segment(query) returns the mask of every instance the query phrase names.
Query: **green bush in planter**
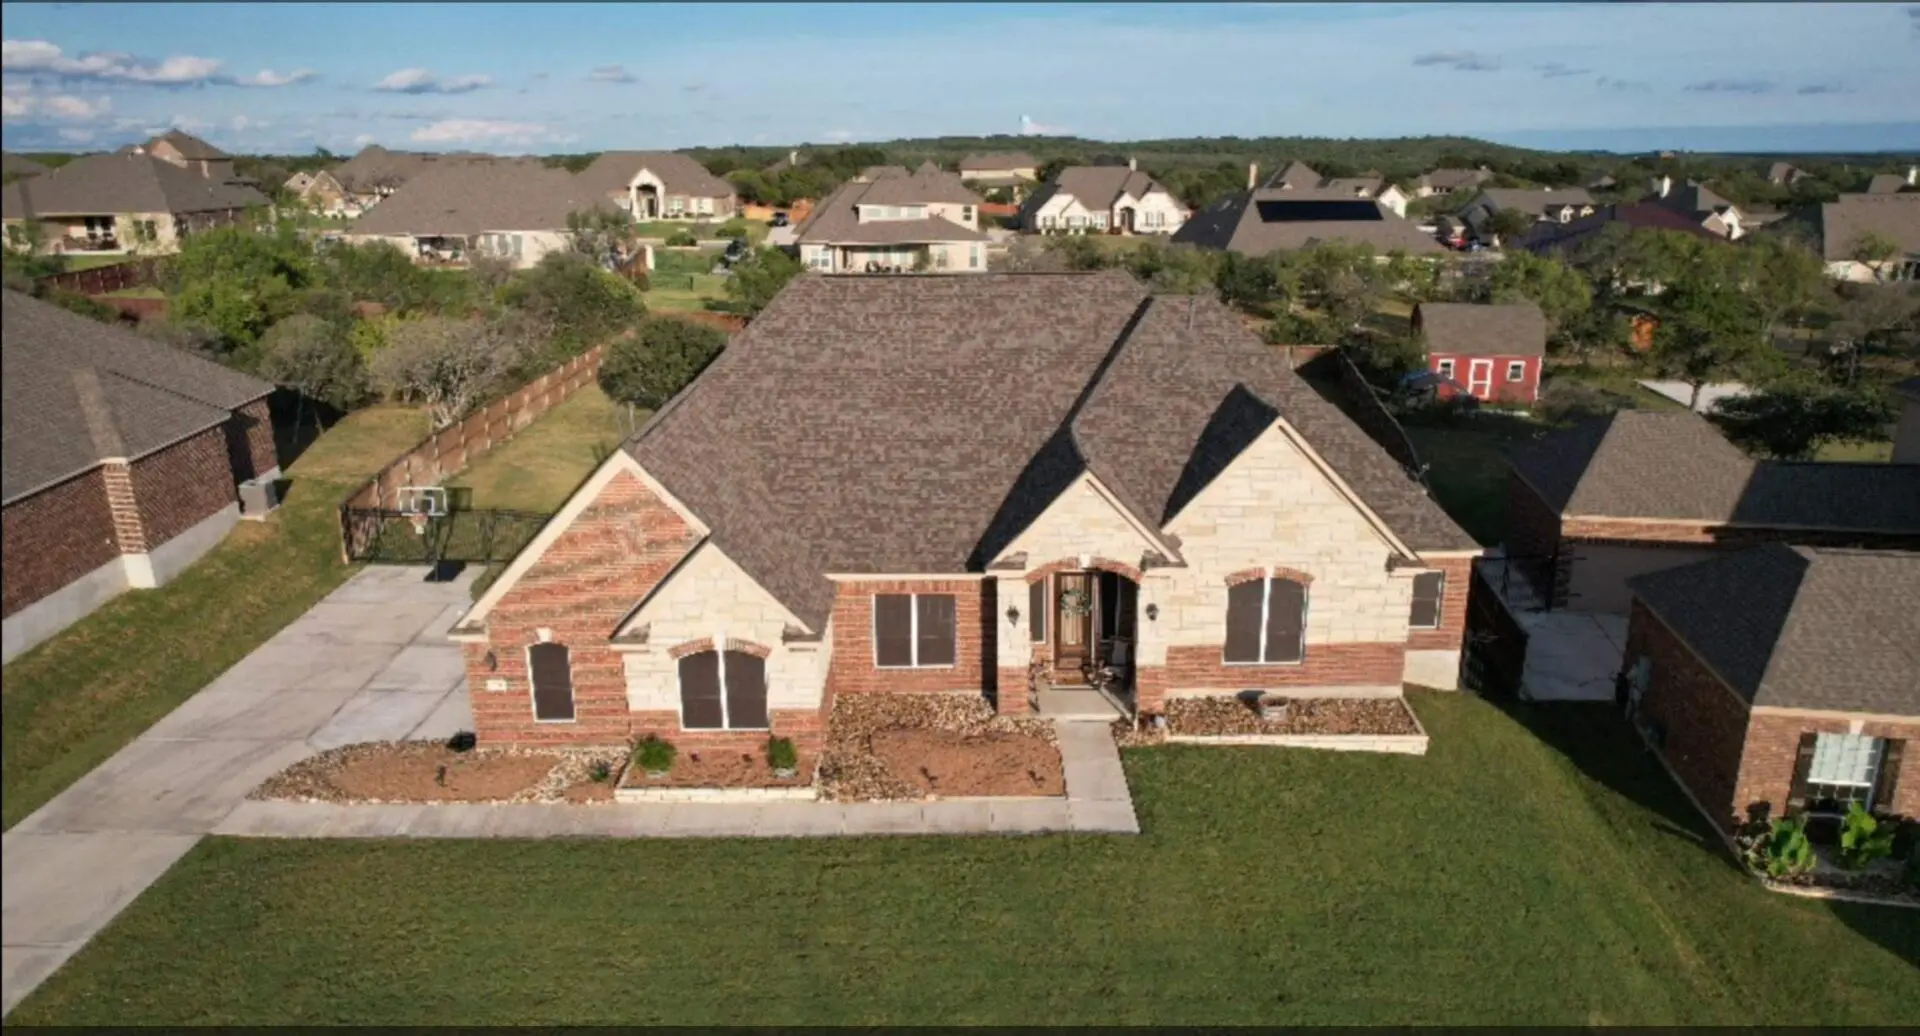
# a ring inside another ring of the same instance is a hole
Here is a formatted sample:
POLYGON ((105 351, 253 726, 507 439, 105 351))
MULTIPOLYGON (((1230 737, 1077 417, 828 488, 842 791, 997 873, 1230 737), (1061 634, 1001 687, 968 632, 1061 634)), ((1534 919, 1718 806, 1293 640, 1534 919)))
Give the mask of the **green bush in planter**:
POLYGON ((768 742, 767 757, 770 767, 777 771, 789 771, 797 769, 798 762, 796 749, 791 739, 782 737, 771 737, 768 742))
POLYGON ((1854 870, 1865 868, 1874 862, 1891 855, 1897 828, 1894 824, 1875 817, 1858 803, 1850 803, 1841 827, 1837 862, 1844 868, 1854 870))
POLYGON ((748 237, 748 231, 745 221, 737 217, 728 220, 715 230, 714 236, 720 238, 734 239, 748 237))
POLYGON ((689 247, 698 245, 698 239, 691 231, 683 229, 676 229, 666 240, 666 245, 670 247, 689 247))
POLYGON ((669 771, 677 756, 677 751, 673 745, 656 737, 651 736, 642 741, 634 753, 634 761, 643 772, 651 774, 663 773, 669 771))
POLYGON ((1813 848, 1806 834, 1804 822, 1799 817, 1773 821, 1762 843, 1762 863, 1769 876, 1779 878, 1801 875, 1813 869, 1815 861, 1813 848))

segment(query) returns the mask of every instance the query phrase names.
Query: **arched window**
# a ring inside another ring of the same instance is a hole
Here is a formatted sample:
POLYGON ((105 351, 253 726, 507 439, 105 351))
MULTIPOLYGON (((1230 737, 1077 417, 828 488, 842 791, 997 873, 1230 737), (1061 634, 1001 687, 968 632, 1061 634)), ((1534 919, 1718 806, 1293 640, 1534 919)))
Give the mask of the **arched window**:
POLYGON ((528 647, 528 663, 535 720, 542 722, 569 722, 576 719, 570 669, 570 654, 568 648, 558 643, 539 643, 528 647))
POLYGON ((1303 660, 1307 589, 1306 584, 1286 577, 1275 576, 1238 583, 1229 587, 1226 637, 1222 659, 1229 664, 1257 664, 1296 663, 1303 660))
POLYGON ((746 652, 729 650, 724 652, 704 651, 682 656, 678 661, 682 728, 689 730, 716 729, 768 729, 765 659, 746 652))

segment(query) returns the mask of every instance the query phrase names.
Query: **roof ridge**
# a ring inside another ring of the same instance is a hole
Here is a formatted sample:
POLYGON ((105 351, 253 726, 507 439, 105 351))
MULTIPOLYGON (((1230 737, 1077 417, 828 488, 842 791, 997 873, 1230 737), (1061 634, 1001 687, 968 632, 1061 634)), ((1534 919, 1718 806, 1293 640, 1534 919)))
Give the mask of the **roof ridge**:
POLYGON ((106 399, 99 370, 91 365, 73 369, 71 376, 78 400, 79 408, 87 426, 90 440, 98 454, 104 458, 125 458, 128 452, 124 440, 114 420, 111 406, 106 399))

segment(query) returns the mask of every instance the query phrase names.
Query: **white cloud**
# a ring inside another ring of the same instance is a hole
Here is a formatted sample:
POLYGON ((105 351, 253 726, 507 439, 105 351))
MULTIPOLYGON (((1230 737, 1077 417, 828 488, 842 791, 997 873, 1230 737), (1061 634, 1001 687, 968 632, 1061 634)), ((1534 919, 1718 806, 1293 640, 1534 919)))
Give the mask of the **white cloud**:
POLYGON ((8 118, 23 119, 41 119, 72 122, 88 122, 104 118, 111 111, 111 99, 103 96, 87 97, 68 94, 37 94, 17 84, 7 84, 0 96, 0 113, 8 118))
POLYGON ((154 61, 122 52, 106 51, 69 55, 59 46, 47 40, 8 40, 0 41, 0 71, 21 75, 42 75, 74 80, 87 80, 157 86, 181 86, 207 84, 259 87, 279 87, 307 81, 318 75, 310 69, 281 74, 266 69, 244 78, 221 74, 223 63, 218 59, 189 55, 173 55, 154 61))
POLYGON ((251 117, 244 114, 232 116, 228 123, 230 129, 236 133, 242 133, 263 131, 272 127, 272 122, 251 117))
POLYGON ((58 138, 64 142, 74 144, 82 144, 91 143, 96 137, 96 131, 83 127, 64 127, 58 130, 58 138))
POLYGON ((376 142, 376 138, 370 134, 361 134, 353 137, 353 144, 357 147, 364 147, 376 142))
POLYGON ((527 144, 548 136, 548 129, 540 124, 500 120, 455 118, 437 121, 422 127, 411 134, 410 139, 417 143, 442 144, 484 142, 527 144))
POLYGON ((425 68, 413 67, 395 71, 377 82, 372 88, 379 91, 408 94, 457 94, 470 92, 492 85, 492 76, 481 74, 457 76, 441 79, 425 68))
POLYGON ((232 85, 244 87, 260 87, 271 88, 291 85, 308 81, 318 77, 318 73, 311 69, 300 69, 283 74, 270 69, 264 69, 251 76, 235 78, 232 85))
POLYGON ((621 65, 611 65, 596 67, 586 77, 589 81, 628 84, 636 82, 636 78, 621 65))

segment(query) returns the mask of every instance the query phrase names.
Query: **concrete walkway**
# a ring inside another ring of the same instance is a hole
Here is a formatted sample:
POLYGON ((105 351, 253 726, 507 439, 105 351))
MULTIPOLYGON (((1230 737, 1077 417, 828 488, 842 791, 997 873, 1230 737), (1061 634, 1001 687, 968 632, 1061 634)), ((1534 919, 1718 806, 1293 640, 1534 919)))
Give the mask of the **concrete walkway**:
POLYGON ((1106 722, 1059 722, 1057 726, 1067 793, 1065 798, 958 799, 923 802, 832 803, 828 802, 444 805, 352 805, 275 801, 246 801, 215 828, 216 834, 255 837, 427 838, 654 837, 795 837, 960 834, 1035 834, 1052 832, 1137 833, 1138 828, 1120 759, 1106 722))
POLYGON ((321 749, 355 741, 447 736, 470 726, 459 650, 444 635, 468 605, 471 573, 449 583, 425 583, 427 568, 367 568, 84 778, 4 834, 0 848, 4 868, 3 972, 0 976, 0 1012, 7 1012, 219 823, 266 777, 321 749))
POLYGON ((1528 636, 1522 679, 1522 694, 1532 701, 1614 701, 1614 678, 1621 668, 1626 639, 1627 617, 1605 613, 1566 611, 1538 612, 1520 611, 1514 616, 1528 636))

